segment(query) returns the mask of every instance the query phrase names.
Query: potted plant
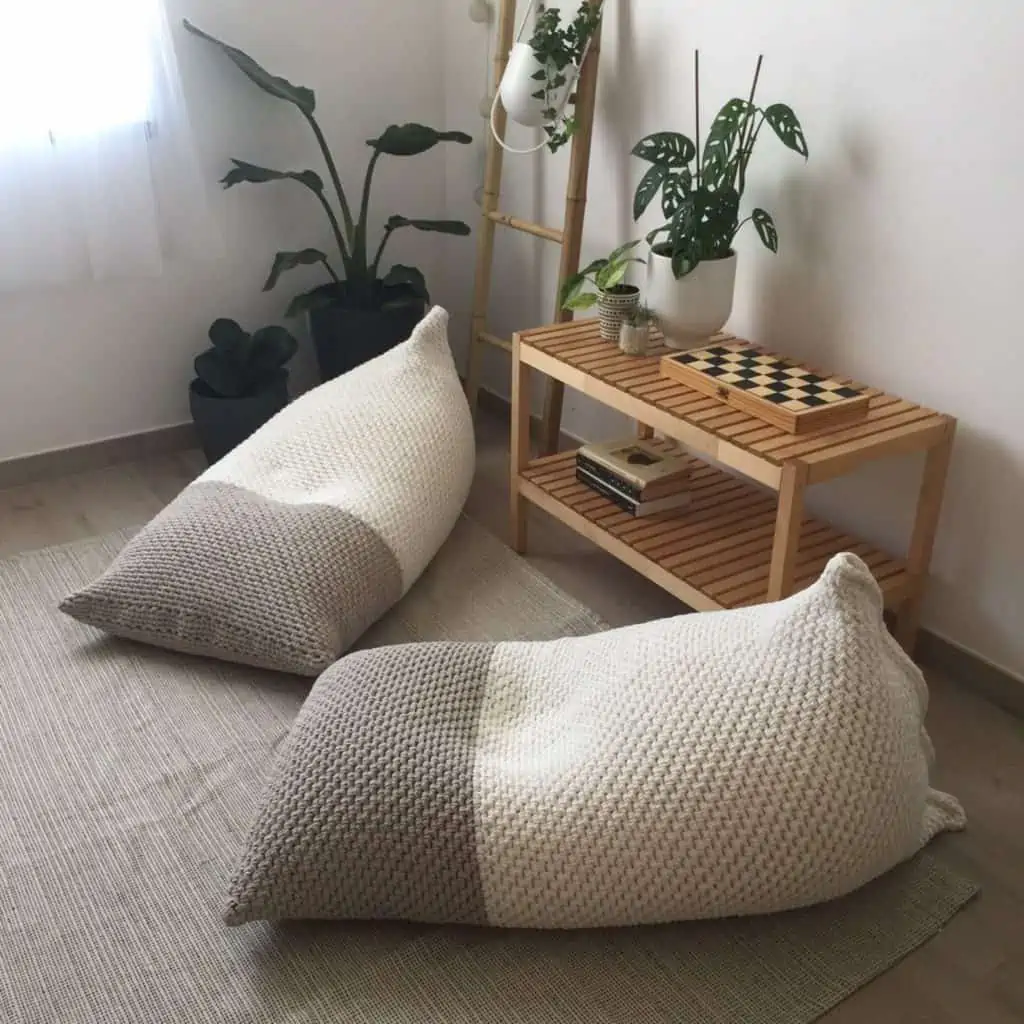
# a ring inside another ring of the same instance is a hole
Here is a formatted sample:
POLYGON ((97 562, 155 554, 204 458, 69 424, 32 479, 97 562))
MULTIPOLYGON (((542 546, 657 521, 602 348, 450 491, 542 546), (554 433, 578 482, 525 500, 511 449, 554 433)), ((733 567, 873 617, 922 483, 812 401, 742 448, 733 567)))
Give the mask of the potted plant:
POLYGON ((321 371, 324 380, 338 376, 405 340, 422 317, 429 297, 424 275, 415 267, 397 264, 385 272, 382 262, 387 244, 395 232, 406 228, 462 236, 470 234, 470 227, 462 221, 412 218, 395 214, 386 223, 382 239, 371 257, 368 226, 372 185, 377 165, 382 156, 410 157, 425 153, 444 141, 468 145, 472 137, 458 131, 441 132, 420 124, 392 125, 366 144, 372 149, 358 208, 353 211, 342 185, 334 158, 315 116, 316 97, 311 90, 270 74, 245 53, 220 41, 185 21, 186 29, 218 48, 253 82, 264 91, 295 106, 307 121, 318 143, 334 194, 329 198, 322 176, 312 170, 283 172, 237 160, 222 181, 225 189, 241 184, 290 180, 310 189, 323 208, 337 249, 340 272, 323 251, 313 248, 278 253, 263 290, 273 290, 283 273, 302 265, 322 264, 331 281, 293 299, 286 310, 289 317, 307 313, 321 371))
POLYGON ((651 165, 637 188, 634 200, 634 219, 639 219, 660 192, 662 214, 668 221, 647 235, 652 247, 648 270, 648 300, 670 347, 685 349, 699 346, 724 326, 731 314, 737 261, 732 245, 740 228, 751 220, 763 244, 774 253, 778 248, 778 234, 771 214, 758 207, 741 220, 740 216, 750 159, 765 124, 786 147, 807 158, 807 143, 798 118, 788 105, 779 103, 763 108, 756 105, 756 94, 763 58, 759 58, 748 99, 733 98, 720 109, 701 147, 699 104, 699 54, 695 64, 697 106, 696 141, 676 132, 659 132, 645 137, 633 148, 633 154, 651 165))
POLYGON ((553 153, 570 141, 577 129, 571 95, 591 41, 600 23, 602 0, 581 0, 572 21, 564 22, 561 10, 540 4, 534 32, 529 42, 517 41, 512 49, 499 91, 503 105, 511 119, 527 127, 543 127, 547 138, 546 144, 553 153))
POLYGON ((266 327, 250 335, 233 319, 217 319, 208 332, 213 346, 195 359, 196 378, 190 384, 190 408, 205 455, 211 465, 246 439, 288 404, 288 363, 297 351, 297 341, 284 327, 276 326, 266 327))
POLYGON ((650 329, 654 318, 647 304, 641 304, 625 318, 620 328, 619 345, 621 351, 626 355, 641 356, 646 355, 650 342, 650 329))
POLYGON ((642 241, 636 240, 619 247, 607 256, 596 260, 566 281, 560 296, 561 309, 580 312, 598 306, 601 338, 618 343, 620 327, 626 317, 640 305, 640 289, 625 280, 631 263, 645 263, 643 259, 629 255, 642 241), (583 290, 588 281, 593 284, 594 291, 583 290))

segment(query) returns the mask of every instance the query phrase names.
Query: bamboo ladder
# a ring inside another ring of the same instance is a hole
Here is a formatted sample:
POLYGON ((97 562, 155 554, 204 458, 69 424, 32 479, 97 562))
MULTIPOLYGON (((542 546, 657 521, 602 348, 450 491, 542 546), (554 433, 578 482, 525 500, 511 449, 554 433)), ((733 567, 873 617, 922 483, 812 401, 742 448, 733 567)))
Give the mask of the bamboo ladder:
MULTIPOLYGON (((598 25, 576 86, 574 109, 579 128, 573 137, 563 227, 558 229, 531 223, 499 210, 504 150, 489 133, 481 228, 479 233, 466 393, 474 416, 478 405, 482 348, 486 345, 512 352, 511 342, 487 331, 487 314, 491 293, 495 232, 499 224, 560 245, 562 249, 558 288, 560 292, 564 282, 579 270, 587 195, 602 24, 598 25)), ((552 380, 548 383, 539 446, 543 455, 557 450, 561 424, 565 384, 552 380)), ((516 0, 502 0, 494 67, 494 90, 499 90, 515 37, 516 0)), ((507 114, 499 101, 495 117, 495 129, 503 139, 507 128, 507 114)), ((555 323, 573 320, 572 311, 562 311, 556 297, 555 323)), ((587 0, 595 7, 603 0, 587 0)))

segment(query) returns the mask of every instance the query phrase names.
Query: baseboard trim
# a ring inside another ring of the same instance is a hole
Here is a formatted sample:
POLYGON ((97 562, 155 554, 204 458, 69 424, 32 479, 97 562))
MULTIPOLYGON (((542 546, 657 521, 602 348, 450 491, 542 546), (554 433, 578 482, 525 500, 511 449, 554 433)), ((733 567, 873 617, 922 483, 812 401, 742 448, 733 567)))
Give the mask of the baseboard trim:
MULTIPOLYGON (((924 667, 932 669, 986 698, 992 703, 1016 716, 1024 718, 1024 682, 1008 671, 988 661, 984 657, 926 629, 921 629, 915 659, 924 667)), ((490 391, 481 390, 479 400, 480 407, 499 415, 509 416, 511 411, 510 401, 490 391)), ((562 430, 559 448, 570 449, 584 442, 562 430)), ((535 427, 539 425, 541 419, 535 416, 531 418, 535 427)))
POLYGON ((56 477, 91 471, 122 462, 172 453, 196 447, 198 443, 193 424, 190 422, 127 435, 123 435, 61 449, 54 449, 26 456, 0 460, 0 488, 7 488, 56 477))
POLYGON ((1024 719, 1024 682, 1008 670, 989 661, 981 655, 924 628, 920 633, 916 656, 917 660, 924 666, 935 670, 972 690, 1013 715, 1024 719))

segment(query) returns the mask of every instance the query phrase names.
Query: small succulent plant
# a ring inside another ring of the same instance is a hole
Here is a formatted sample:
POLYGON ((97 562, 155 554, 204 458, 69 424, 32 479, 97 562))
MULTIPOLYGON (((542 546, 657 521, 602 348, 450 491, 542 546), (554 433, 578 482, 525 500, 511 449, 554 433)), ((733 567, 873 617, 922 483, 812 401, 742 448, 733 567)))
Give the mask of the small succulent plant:
POLYGON ((297 341, 285 328, 278 326, 265 327, 252 334, 247 333, 235 320, 219 319, 210 326, 209 335, 213 347, 199 355, 195 361, 195 371, 199 380, 213 396, 224 398, 241 398, 260 393, 270 386, 297 351, 297 341))

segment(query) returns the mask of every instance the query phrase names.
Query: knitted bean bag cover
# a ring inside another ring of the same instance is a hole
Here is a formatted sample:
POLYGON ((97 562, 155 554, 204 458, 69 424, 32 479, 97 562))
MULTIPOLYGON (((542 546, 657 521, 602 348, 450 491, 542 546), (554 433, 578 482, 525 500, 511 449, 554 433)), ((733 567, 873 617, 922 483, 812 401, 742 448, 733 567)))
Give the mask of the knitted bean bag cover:
POLYGON ((447 343, 447 313, 437 307, 421 323, 406 343, 301 397, 204 474, 134 538, 100 579, 64 601, 61 610, 83 622, 119 636, 185 652, 316 677, 409 590, 449 535, 465 502, 474 472, 475 448, 471 417, 447 343))
POLYGON ((835 557, 817 583, 784 602, 750 609, 688 616, 554 642, 418 644, 359 652, 345 658, 319 678, 281 751, 228 899, 227 923, 296 918, 389 918, 535 928, 574 928, 640 924, 782 911, 844 896, 916 853, 939 831, 964 827, 965 817, 957 801, 929 788, 930 744, 923 726, 926 695, 924 678, 884 628, 881 593, 866 566, 851 554, 835 557))

